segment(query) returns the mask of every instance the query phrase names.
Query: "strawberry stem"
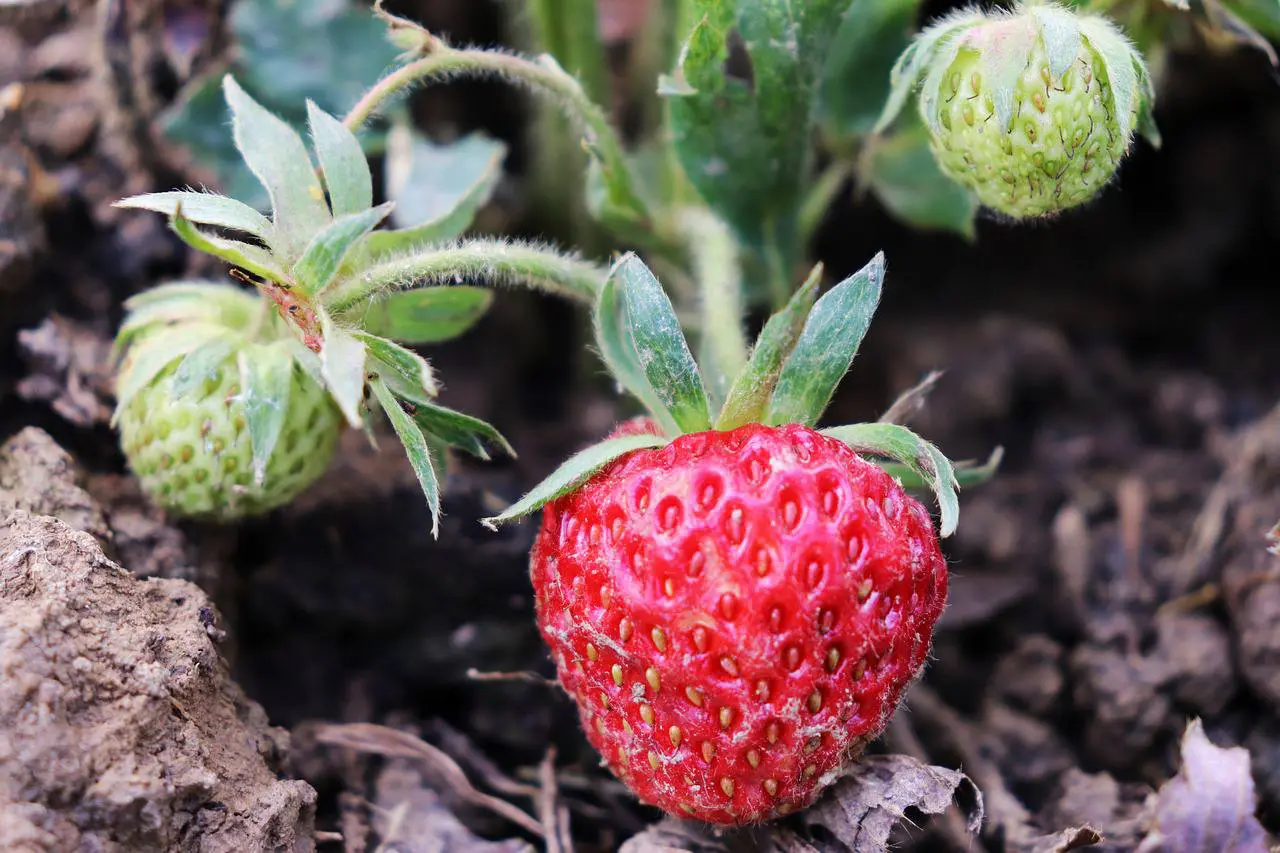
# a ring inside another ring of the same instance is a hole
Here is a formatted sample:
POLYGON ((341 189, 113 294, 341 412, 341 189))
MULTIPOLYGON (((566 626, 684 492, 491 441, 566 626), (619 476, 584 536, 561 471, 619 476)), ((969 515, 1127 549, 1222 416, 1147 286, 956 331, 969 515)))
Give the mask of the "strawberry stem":
POLYGON ((680 223, 686 239, 695 278, 700 290, 700 318, 702 341, 700 363, 705 372, 707 385, 718 406, 724 399, 731 383, 747 362, 748 344, 743 327, 743 287, 734 236, 727 226, 705 207, 689 207, 680 212, 680 223))
POLYGON ((643 202, 631 187, 623 147, 603 110, 590 98, 576 79, 561 69, 547 56, 545 62, 493 51, 452 48, 439 37, 426 36, 427 40, 422 49, 426 55, 399 68, 381 80, 363 95, 343 121, 353 132, 367 122, 387 100, 412 85, 436 79, 466 75, 493 76, 525 85, 558 101, 568 116, 583 126, 586 144, 599 159, 609 188, 618 196, 610 200, 637 222, 648 223, 650 218, 643 202))
POLYGON ((607 270, 590 262, 528 244, 489 240, 474 240, 391 259, 373 266, 360 275, 335 286, 325 295, 324 301, 331 313, 338 314, 383 291, 404 290, 426 285, 477 282, 489 284, 519 284, 593 305, 598 291, 607 277, 607 270))

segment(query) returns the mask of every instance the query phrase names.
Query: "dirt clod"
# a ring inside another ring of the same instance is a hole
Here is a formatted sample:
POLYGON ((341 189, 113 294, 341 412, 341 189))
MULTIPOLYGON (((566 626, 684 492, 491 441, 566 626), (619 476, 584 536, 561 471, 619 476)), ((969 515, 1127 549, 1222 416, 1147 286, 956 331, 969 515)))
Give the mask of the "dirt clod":
POLYGON ((0 836, 13 851, 186 852, 311 851, 315 793, 305 782, 279 780, 273 771, 287 747, 287 735, 268 726, 264 712, 233 684, 216 647, 209 600, 195 585, 175 580, 141 580, 107 559, 95 539, 53 518, 17 511, 0 524, 0 836))
POLYGON ((83 475, 70 455, 40 428, 27 427, 0 445, 0 518, 6 518, 18 509, 37 515, 55 516, 74 529, 91 534, 103 543, 109 543, 112 537, 101 510, 82 486, 83 475))

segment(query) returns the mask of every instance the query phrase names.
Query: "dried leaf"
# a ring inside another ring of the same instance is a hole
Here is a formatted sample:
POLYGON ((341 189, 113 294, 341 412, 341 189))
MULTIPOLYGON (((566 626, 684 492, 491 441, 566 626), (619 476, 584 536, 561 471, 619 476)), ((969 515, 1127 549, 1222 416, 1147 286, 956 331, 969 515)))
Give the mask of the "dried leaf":
POLYGON ((625 841, 620 848, 618 853, 728 853, 731 849, 723 838, 718 838, 699 825, 668 818, 625 841))
POLYGON ((496 814, 540 838, 543 834, 543 827, 525 812, 505 801, 476 790, 463 771, 452 758, 439 749, 411 734, 384 726, 367 723, 347 724, 322 724, 316 728, 315 738, 318 742, 342 747, 364 753, 411 760, 429 769, 458 796, 473 804, 496 814))
POLYGON ((1250 766, 1250 753, 1243 747, 1219 748, 1205 736, 1202 723, 1198 719, 1191 722, 1184 733, 1181 746, 1183 765, 1179 774, 1164 784, 1158 792, 1154 826, 1138 849, 1138 853, 1206 853, 1229 850, 1235 853, 1266 853, 1268 845, 1266 832, 1255 817, 1257 802, 1250 766))
POLYGON ((940 814, 950 807, 961 788, 967 786, 972 793, 973 805, 967 816, 968 830, 976 833, 981 827, 984 815, 981 793, 963 773, 945 768, 926 765, 906 755, 866 757, 854 766, 850 774, 801 818, 807 827, 823 827, 854 853, 878 853, 888 850, 888 840, 893 827, 904 819, 907 809, 914 808, 926 814, 940 814))
POLYGON ((1026 849, 1026 853, 1066 853, 1098 844, 1103 840, 1103 836, 1091 827, 1089 825, 1071 828, 1051 835, 1038 838, 1026 849))
POLYGON ((378 850, 400 853, 533 853, 535 847, 519 839, 489 841, 478 837, 469 830, 426 783, 423 777, 404 761, 392 761, 380 774, 376 784, 376 807, 371 810, 371 822, 381 841, 378 850))

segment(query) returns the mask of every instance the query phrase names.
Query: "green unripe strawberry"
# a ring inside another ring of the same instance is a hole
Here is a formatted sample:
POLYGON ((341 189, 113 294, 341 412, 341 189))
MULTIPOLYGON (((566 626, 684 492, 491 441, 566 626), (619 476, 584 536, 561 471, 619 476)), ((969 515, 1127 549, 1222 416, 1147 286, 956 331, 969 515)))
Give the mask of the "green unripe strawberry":
POLYGON ((1030 2, 1010 12, 983 13, 971 10, 952 15, 923 31, 894 68, 894 90, 881 123, 882 127, 900 110, 907 91, 922 79, 917 107, 930 135, 931 148, 943 173, 972 192, 984 206, 1017 219, 1049 216, 1087 202, 1112 180, 1139 127, 1154 138, 1154 126, 1150 119, 1151 83, 1142 57, 1111 22, 1100 16, 1083 16, 1042 2, 1030 2))
POLYGON ((287 359, 279 369, 290 374, 283 421, 274 449, 258 476, 237 355, 230 354, 219 363, 210 363, 186 393, 174 393, 179 363, 169 365, 132 399, 118 417, 121 440, 130 468, 159 507, 182 516, 215 518, 223 522, 261 513, 291 501, 324 473, 331 459, 341 427, 341 416, 328 392, 293 363, 292 356, 268 345, 248 344, 238 355, 249 360, 287 359))
MULTIPOLYGON (((487 191, 473 187, 449 205, 432 203, 433 218, 394 229, 379 228, 396 203, 373 204, 373 178, 358 139, 345 124, 308 103, 311 151, 298 132, 253 100, 229 75, 223 81, 237 147, 271 198, 271 216, 229 197, 192 190, 152 193, 121 200, 118 206, 164 212, 176 234, 190 246, 232 264, 233 277, 252 288, 203 281, 167 283, 132 298, 115 344, 119 363, 115 419, 127 461, 153 502, 176 515, 231 521, 268 511, 291 500, 326 471, 343 424, 370 431, 375 418, 385 414, 411 462, 438 530, 440 486, 437 468, 452 447, 486 459, 490 448, 511 449, 492 426, 434 403, 439 387, 428 361, 407 346, 443 341, 462 333, 485 313, 491 294, 460 282, 465 279, 520 281, 553 289, 594 294, 605 271, 574 258, 498 241, 457 242, 487 191)), ((492 161, 482 175, 485 187, 497 179, 492 161)))
POLYGON ((154 503, 177 515, 227 521, 258 514, 290 501, 327 469, 343 421, 332 394, 306 370, 309 352, 295 339, 280 316, 258 295, 233 286, 206 282, 184 282, 163 286, 134 298, 127 305, 129 313, 116 342, 123 356, 117 378, 118 406, 114 417, 128 464, 154 503))

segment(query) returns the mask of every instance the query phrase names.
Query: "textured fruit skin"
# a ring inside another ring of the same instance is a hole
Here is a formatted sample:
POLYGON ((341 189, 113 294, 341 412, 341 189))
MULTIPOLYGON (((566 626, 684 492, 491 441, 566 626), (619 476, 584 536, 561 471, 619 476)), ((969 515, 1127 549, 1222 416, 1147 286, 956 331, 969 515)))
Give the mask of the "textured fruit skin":
POLYGON ((935 118, 924 113, 921 99, 922 116, 930 129, 931 149, 943 173, 972 191, 986 207, 1018 219, 1043 216, 1075 207, 1093 198, 1113 177, 1132 140, 1122 132, 1114 114, 1115 100, 1100 57, 1084 38, 1075 59, 1061 77, 1053 77, 1040 34, 1028 40, 1032 47, 1014 92, 1014 119, 1008 131, 1002 129, 996 117, 989 82, 980 71, 980 50, 998 50, 1003 43, 1017 40, 1010 28, 1035 27, 1030 18, 1015 18, 979 25, 965 35, 965 45, 942 77, 937 100, 939 113, 935 118))
POLYGON ((171 394, 175 362, 129 402, 119 420, 120 441, 130 467, 154 503, 176 514, 228 521, 259 514, 288 502, 323 474, 331 460, 341 428, 341 418, 329 394, 299 368, 295 368, 286 421, 261 485, 254 484, 250 439, 239 394, 237 362, 229 359, 218 373, 187 394, 177 399, 171 394))
MULTIPOLYGON (((809 805, 886 725, 907 686, 922 669, 947 593, 947 570, 929 513, 884 472, 841 443, 804 427, 750 424, 734 430, 683 435, 664 448, 633 452, 616 460, 576 491, 546 505, 531 564, 539 627, 552 652, 562 685, 576 700, 586 734, 611 770, 643 800, 676 815, 730 826, 770 819, 809 805)), ((645 431, 631 421, 620 432, 645 431)))

